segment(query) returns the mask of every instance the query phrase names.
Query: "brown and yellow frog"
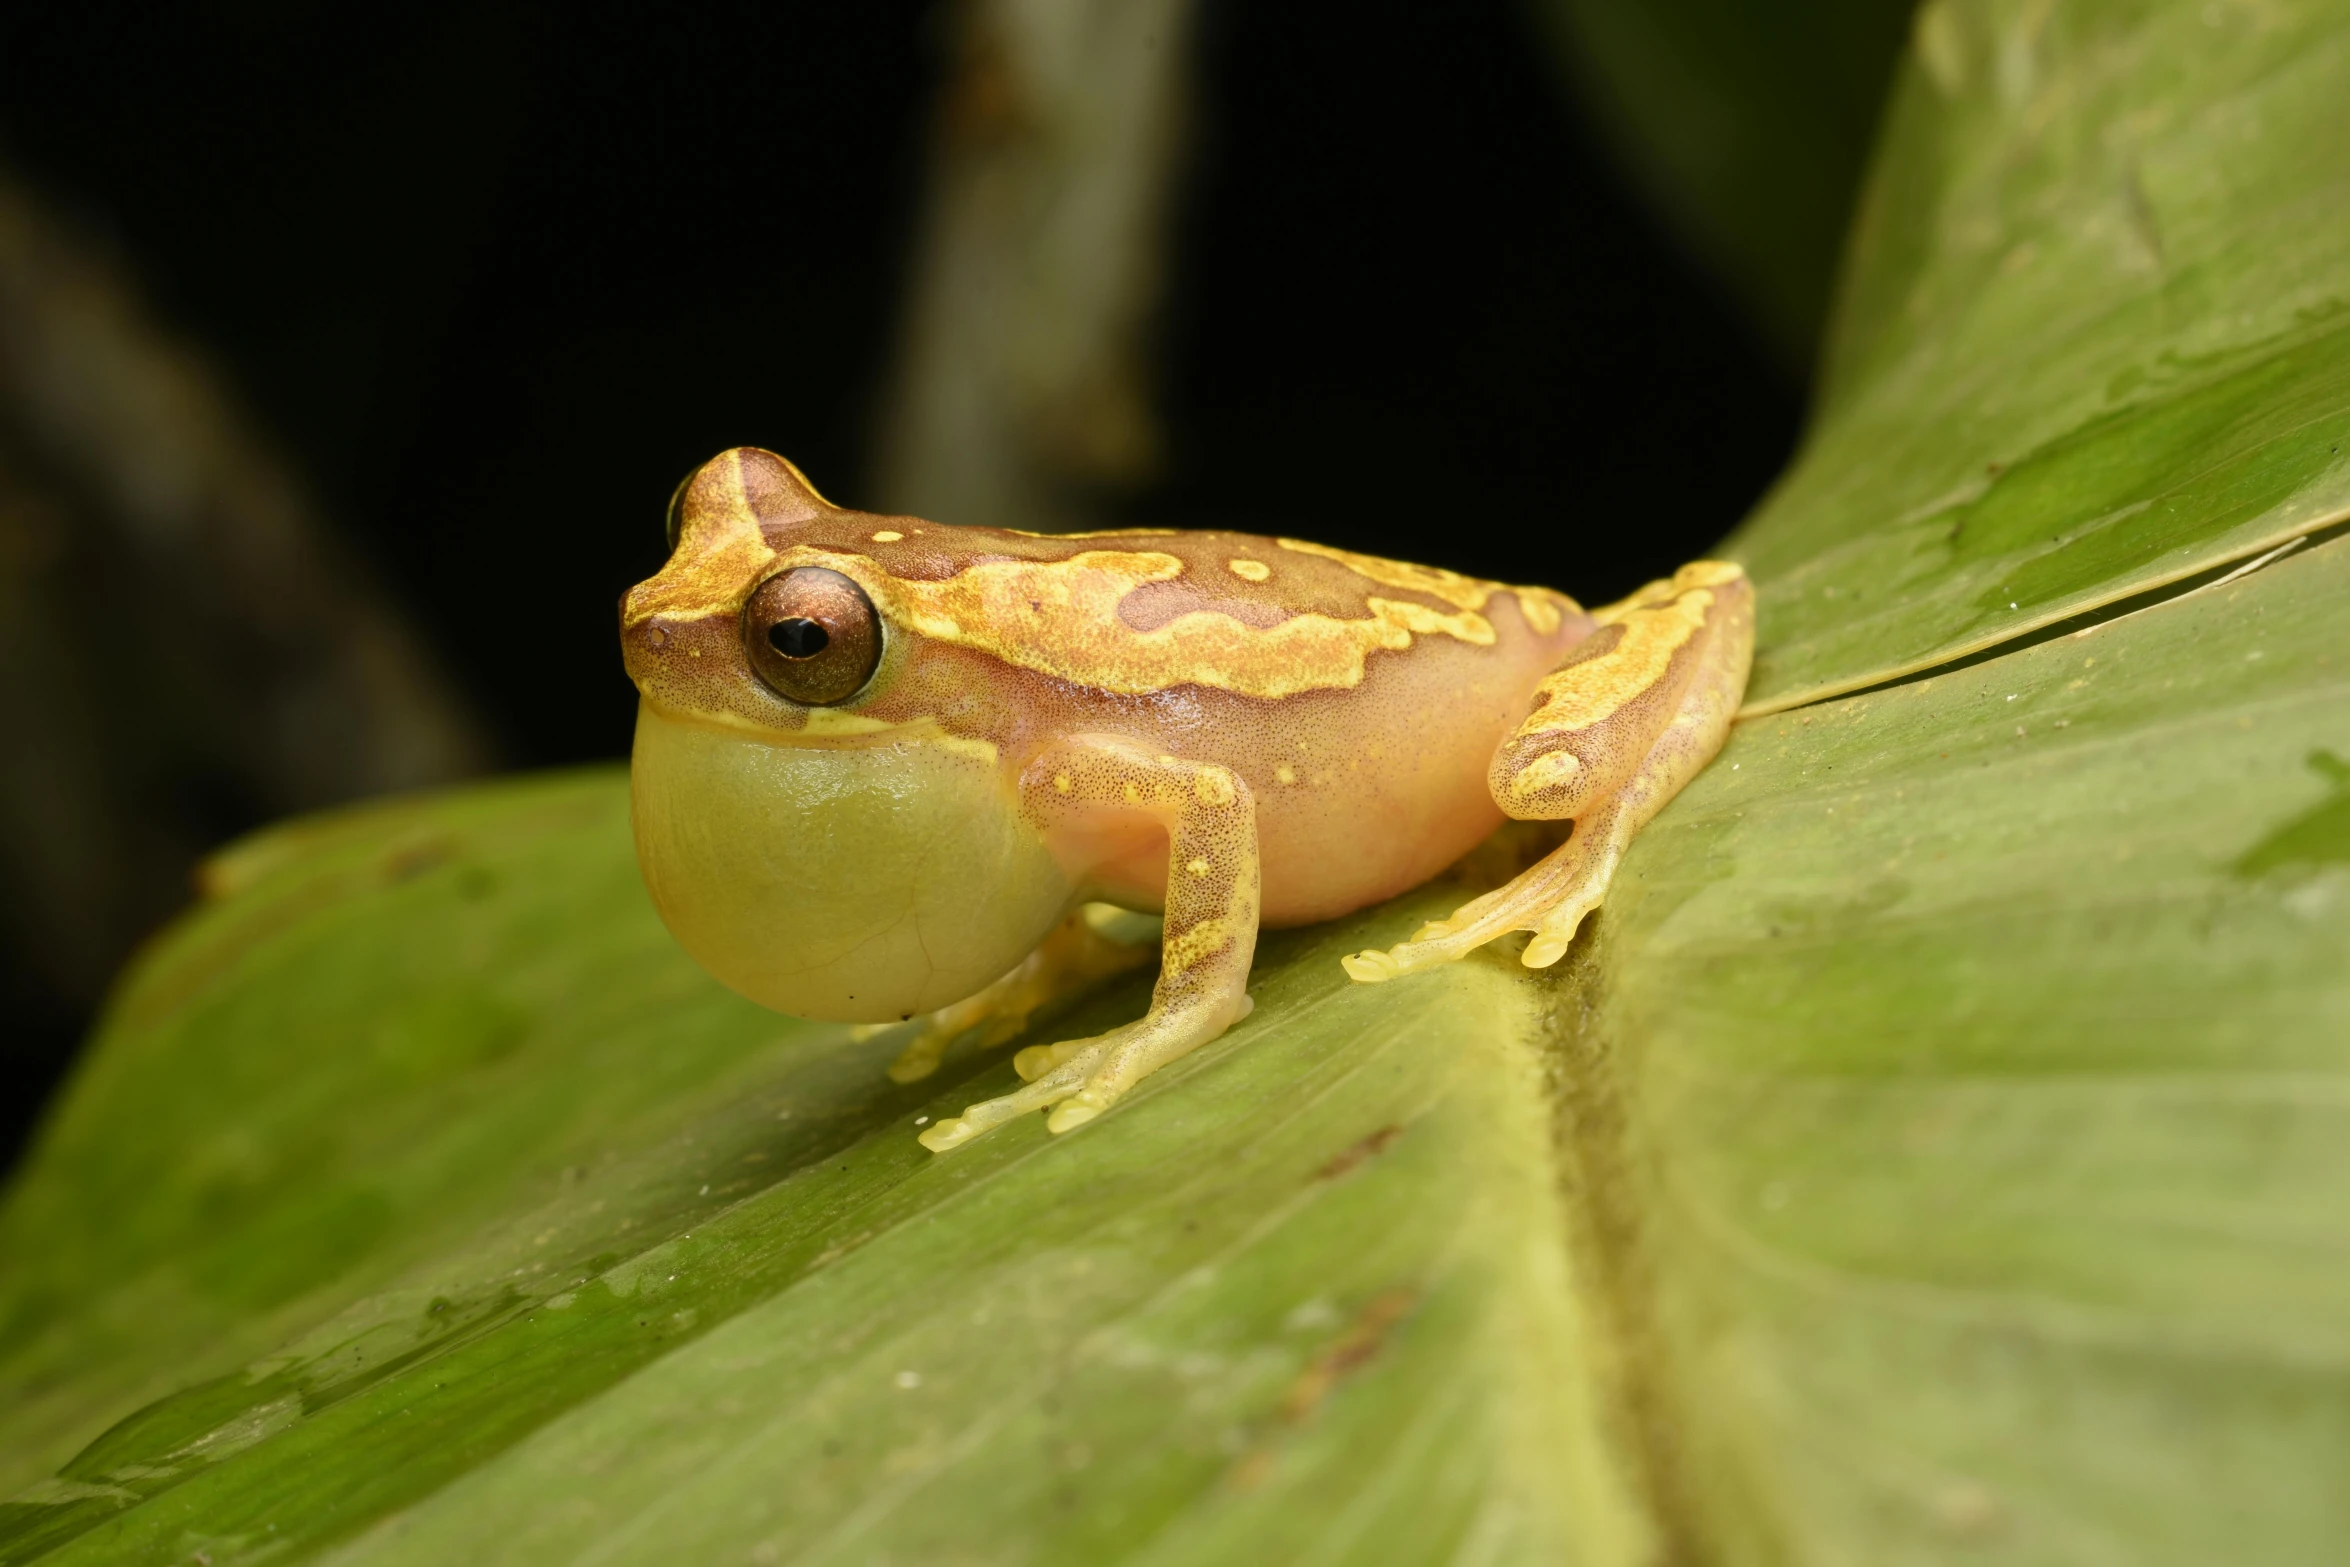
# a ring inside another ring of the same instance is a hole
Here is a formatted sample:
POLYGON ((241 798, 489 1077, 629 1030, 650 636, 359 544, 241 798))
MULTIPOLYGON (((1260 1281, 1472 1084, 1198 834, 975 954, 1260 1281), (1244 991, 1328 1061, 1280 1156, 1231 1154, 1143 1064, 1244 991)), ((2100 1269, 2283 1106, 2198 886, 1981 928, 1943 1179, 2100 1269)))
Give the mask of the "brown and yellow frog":
POLYGON ((738 448, 698 468, 671 503, 672 557, 621 606, 623 657, 642 698, 631 771, 641 868, 664 920, 693 957, 742 995, 792 1015, 872 1023, 931 1017, 896 1074, 918 1077, 957 1030, 1024 1015, 1063 977, 1107 966, 1082 906, 1100 903, 1165 915, 1159 979, 1144 1017, 1101 1035, 1021 1050, 1014 1063, 1027 1086, 929 1128, 921 1141, 940 1152, 1034 1109, 1059 1133, 1093 1119, 1147 1074, 1226 1031, 1252 1008, 1246 990, 1258 929, 1332 919, 1427 881, 1508 818, 1573 821, 1566 843, 1516 879, 1393 947, 1344 959, 1354 980, 1381 982, 1457 958, 1507 932, 1531 931, 1524 964, 1556 963, 1634 835, 1719 749, 1743 692, 1752 645, 1752 590, 1739 566, 1705 560, 1595 612, 1548 588, 1514 587, 1292 539, 1202 530, 1038 535, 842 510, 771 452, 738 448))

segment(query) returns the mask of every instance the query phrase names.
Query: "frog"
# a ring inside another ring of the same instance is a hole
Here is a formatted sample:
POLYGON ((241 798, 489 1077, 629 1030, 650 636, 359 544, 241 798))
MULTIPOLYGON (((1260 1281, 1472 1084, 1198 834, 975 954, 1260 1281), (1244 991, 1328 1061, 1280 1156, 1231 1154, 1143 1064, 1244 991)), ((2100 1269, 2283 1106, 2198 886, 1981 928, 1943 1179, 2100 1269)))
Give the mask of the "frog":
POLYGON ((1052 994, 1130 961, 1099 920, 1105 908, 1161 917, 1157 976, 1143 1016, 1106 1032, 1022 1048, 1012 1059, 1021 1086, 927 1125, 918 1140, 938 1154, 1036 1111, 1055 1135, 1094 1121, 1153 1073, 1233 1029, 1253 1010, 1247 986, 1260 930, 1330 922, 1433 880, 1508 821, 1567 823, 1565 839, 1532 866, 1395 945, 1343 957, 1351 982, 1394 983, 1523 932, 1522 965, 1554 966, 1603 897, 1632 837, 1723 748, 1753 657, 1753 589, 1738 563, 1701 559, 1596 610, 1548 587, 1515 586, 1287 537, 1150 527, 1053 534, 950 524, 835 506, 781 455, 743 446, 698 466, 670 501, 667 562, 622 597, 619 640, 639 701, 630 768, 631 822, 642 876, 661 918, 691 958, 738 994, 787 1015, 919 1032, 891 1075, 905 1082, 935 1070, 943 1040, 974 1029, 1003 1040, 1052 994))

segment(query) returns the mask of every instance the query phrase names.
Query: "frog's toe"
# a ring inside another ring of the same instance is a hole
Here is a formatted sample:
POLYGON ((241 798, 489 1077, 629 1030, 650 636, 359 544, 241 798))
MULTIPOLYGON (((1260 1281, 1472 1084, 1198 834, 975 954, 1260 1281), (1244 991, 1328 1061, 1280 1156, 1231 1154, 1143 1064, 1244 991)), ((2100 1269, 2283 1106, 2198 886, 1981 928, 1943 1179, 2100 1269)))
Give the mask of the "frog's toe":
POLYGON ((1055 1106, 1047 1120, 1047 1131, 1056 1134, 1065 1133, 1094 1119, 1118 1101, 1140 1076, 1131 1069, 1120 1071, 1114 1050, 1106 1050, 1086 1062, 1092 1073, 1078 1090, 1055 1106))
POLYGON ((1341 958, 1342 966, 1356 982, 1377 983, 1452 963, 1512 928, 1512 910, 1502 888, 1470 900, 1446 919, 1424 923, 1408 940, 1384 951, 1368 950, 1341 958))
POLYGON ((1049 1045, 1029 1046, 1016 1053, 1013 1058, 1014 1069, 1024 1082, 1034 1082, 1066 1063, 1093 1045, 1094 1040, 1078 1039, 1049 1045))
POLYGON ((941 1121, 918 1134, 918 1141, 933 1153, 944 1153, 976 1137, 980 1131, 962 1118, 958 1117, 941 1121))
POLYGON ((1584 920, 1601 904, 1604 888, 1587 888, 1543 913, 1533 925, 1533 935, 1520 958, 1523 965, 1530 968, 1548 968, 1563 957, 1584 920))
POLYGON ((1078 1040, 1065 1047, 1034 1047, 1045 1049, 1071 1048, 1073 1053, 1051 1069, 1013 1093, 967 1106, 961 1116, 940 1122, 919 1135, 919 1140, 934 1152, 946 1152, 995 1127, 1032 1112, 1059 1104, 1077 1095, 1106 1049, 1101 1040, 1078 1040))
POLYGON ((1446 929, 1443 925, 1430 925, 1407 941, 1384 951, 1368 950, 1343 957, 1340 962, 1351 978, 1360 983, 1378 983, 1454 962, 1492 936, 1488 935, 1466 935, 1446 929))
POLYGON ((953 1036, 938 1030, 926 1030, 910 1041, 886 1072, 887 1077, 894 1083, 908 1084, 920 1081, 934 1074, 940 1065, 946 1048, 953 1036))

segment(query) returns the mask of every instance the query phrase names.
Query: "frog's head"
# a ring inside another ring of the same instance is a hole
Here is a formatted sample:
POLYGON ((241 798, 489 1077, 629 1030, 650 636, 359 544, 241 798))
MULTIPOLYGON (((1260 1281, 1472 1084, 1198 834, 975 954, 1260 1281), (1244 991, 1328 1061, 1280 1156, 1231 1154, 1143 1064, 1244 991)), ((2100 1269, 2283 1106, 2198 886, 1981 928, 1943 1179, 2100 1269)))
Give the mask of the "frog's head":
POLYGON ((747 448, 715 457, 682 483, 670 509, 671 558, 660 573, 628 592, 620 607, 624 663, 642 698, 632 762, 632 812, 641 870, 663 918, 685 948, 720 980, 753 1000, 791 1014, 850 1021, 892 1020, 961 1000, 1011 968, 1041 939, 1071 898, 1070 882, 1023 814, 992 742, 951 732, 898 690, 920 640, 886 623, 867 587, 885 582, 863 545, 929 525, 845 511, 828 504, 786 460, 747 448))

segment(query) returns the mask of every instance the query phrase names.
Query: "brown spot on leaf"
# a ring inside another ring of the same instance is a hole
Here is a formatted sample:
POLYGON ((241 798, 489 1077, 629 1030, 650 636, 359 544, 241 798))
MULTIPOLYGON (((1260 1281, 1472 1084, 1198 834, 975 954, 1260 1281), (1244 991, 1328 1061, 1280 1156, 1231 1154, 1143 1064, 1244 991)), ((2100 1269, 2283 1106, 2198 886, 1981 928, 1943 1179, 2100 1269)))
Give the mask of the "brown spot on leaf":
POLYGON ((1399 1288, 1383 1292, 1371 1300, 1344 1333, 1311 1361, 1285 1392, 1278 1411, 1285 1422, 1295 1425, 1310 1419, 1340 1381, 1376 1357, 1393 1326, 1408 1314, 1418 1299, 1415 1291, 1399 1288))
POLYGON ((1316 1178, 1326 1180, 1335 1179, 1348 1173, 1369 1159, 1381 1153, 1406 1130, 1401 1124, 1391 1123, 1379 1128, 1335 1155, 1316 1171, 1316 1178))

